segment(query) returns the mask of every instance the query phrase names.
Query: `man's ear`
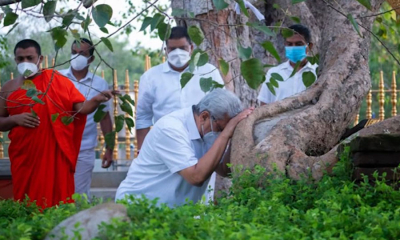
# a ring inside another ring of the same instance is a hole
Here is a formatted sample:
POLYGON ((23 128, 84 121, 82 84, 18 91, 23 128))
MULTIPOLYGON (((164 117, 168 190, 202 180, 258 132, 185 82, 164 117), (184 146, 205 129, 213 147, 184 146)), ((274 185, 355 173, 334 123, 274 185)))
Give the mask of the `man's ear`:
POLYGON ((210 116, 209 112, 208 111, 204 111, 200 113, 200 121, 204 121, 205 122, 210 116))
POLYGON ((95 57, 93 54, 88 61, 88 64, 92 63, 94 61, 95 57))
POLYGON ((43 60, 43 56, 41 56, 43 55, 39 56, 39 66, 42 64, 43 60))
POLYGON ((190 45, 190 54, 192 54, 194 49, 194 46, 192 42, 190 45))
POLYGON ((311 42, 309 42, 307 49, 309 51, 311 51, 313 46, 313 43, 311 42))

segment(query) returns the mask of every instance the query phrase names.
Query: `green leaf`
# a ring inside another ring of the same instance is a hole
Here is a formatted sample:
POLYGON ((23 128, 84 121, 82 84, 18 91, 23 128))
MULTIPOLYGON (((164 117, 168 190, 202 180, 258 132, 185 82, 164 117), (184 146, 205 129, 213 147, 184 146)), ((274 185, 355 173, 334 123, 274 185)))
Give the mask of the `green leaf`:
POLYGON ((130 95, 126 94, 124 95, 119 95, 119 97, 121 100, 121 101, 130 103, 133 107, 135 104, 134 100, 132 99, 130 95))
POLYGON ((92 15, 93 19, 97 25, 101 28, 105 26, 110 20, 112 16, 113 12, 112 8, 109 5, 105 4, 100 4, 95 7, 94 7, 92 11, 92 15))
POLYGON ((59 113, 54 113, 56 114, 52 114, 51 117, 51 121, 54 123, 57 119, 59 117, 59 113))
POLYGON ((7 13, 4 19, 4 27, 14 24, 18 18, 19 15, 14 13, 15 12, 10 12, 8 13, 7 13))
POLYGON ((313 56, 308 56, 306 57, 308 62, 310 62, 312 64, 318 64, 319 62, 319 54, 317 54, 313 56))
POLYGON ((104 33, 109 34, 109 32, 107 28, 103 27, 99 29, 104 33))
POLYGON ((26 95, 28 97, 32 97, 37 95, 37 93, 38 93, 36 88, 31 88, 27 90, 26 95))
POLYGON ((124 125, 124 119, 125 121, 124 115, 120 114, 122 115, 119 115, 114 117, 115 121, 115 131, 117 132, 121 131, 124 125))
POLYGON ((58 27, 56 27, 50 30, 51 34, 52 37, 55 42, 55 46, 56 50, 60 49, 61 48, 66 44, 67 40, 67 36, 68 34, 66 30, 62 28, 58 27))
POLYGON ((226 76, 228 74, 229 70, 229 65, 224 59, 220 59, 219 61, 220 69, 223 75, 226 76))
POLYGON ((33 116, 33 117, 37 117, 38 116, 36 112, 31 108, 32 109, 30 109, 33 116))
POLYGON ((190 80, 190 79, 195 75, 189 72, 184 72, 181 76, 180 82, 182 90, 185 86, 190 80))
POLYGON ((189 71, 192 72, 194 71, 195 67, 205 66, 204 65, 209 62, 209 58, 208 54, 200 49, 195 49, 192 53, 189 66, 189 71))
POLYGON ((117 132, 114 131, 110 132, 104 135, 106 136, 104 137, 107 148, 112 149, 115 147, 115 139, 116 133, 117 132))
POLYGON ((290 76, 288 77, 290 78, 294 76, 299 68, 301 63, 301 61, 298 61, 295 66, 290 76))
POLYGON ((185 15, 187 11, 184 9, 172 9, 171 16, 178 17, 184 16, 185 15))
POLYGON ((277 65, 269 64, 264 64, 263 67, 265 68, 269 68, 274 67, 277 65))
POLYGON ((271 41, 266 41, 262 43, 261 46, 267 51, 279 62, 281 61, 281 59, 276 49, 271 41))
POLYGON ((213 80, 212 82, 212 86, 211 90, 218 88, 223 88, 224 86, 224 84, 221 84, 213 80))
POLYGON ((277 73, 272 73, 271 76, 272 78, 278 81, 284 81, 283 77, 279 74, 277 73))
POLYGON ((270 82, 269 82, 266 83, 266 84, 268 88, 275 97, 276 94, 275 90, 273 86, 270 82))
POLYGON ((131 104, 130 104, 127 102, 122 102, 124 103, 120 104, 120 107, 122 111, 126 112, 129 116, 133 116, 133 110, 131 104))
POLYGON ((168 24, 164 22, 160 22, 157 27, 158 31, 158 35, 160 39, 160 40, 164 41, 168 39, 170 37, 171 33, 171 28, 170 24, 168 24))
POLYGON ((300 18, 295 16, 291 16, 290 19, 294 22, 298 24, 302 22, 301 21, 300 18))
POLYGON ((277 81, 273 78, 270 78, 269 83, 270 81, 271 85, 277 88, 279 87, 279 85, 277 81))
POLYGON ((276 33, 274 32, 268 27, 264 25, 262 25, 258 23, 248 23, 250 22, 246 23, 246 25, 258 30, 262 32, 268 36, 276 37, 276 33))
POLYGON ((152 21, 151 22, 151 31, 152 31, 157 28, 157 27, 159 23, 164 21, 165 17, 166 16, 159 14, 161 13, 156 13, 153 17, 152 21))
POLYGON ((316 79, 316 75, 315 77, 314 73, 310 72, 304 72, 302 75, 302 79, 305 86, 308 87, 312 85, 315 81, 316 79))
POLYGON ((205 93, 210 91, 213 85, 213 82, 212 77, 208 77, 210 78, 200 78, 200 86, 202 91, 205 92, 205 93))
POLYGON ((64 116, 61 118, 61 122, 65 125, 68 126, 70 124, 74 121, 74 118, 71 116, 64 116))
POLYGON ((242 75, 246 81, 249 86, 253 89, 257 89, 261 83, 265 82, 265 73, 263 69, 263 66, 260 60, 255 58, 252 58, 242 62, 240 67, 242 75))
POLYGON ((351 14, 348 14, 347 17, 353 26, 354 28, 357 32, 360 37, 363 37, 359 29, 359 28, 358 24, 354 18, 351 14))
POLYGON ((275 3, 274 2, 273 7, 275 9, 279 9, 277 10, 281 9, 280 5, 275 3))
POLYGON ((223 0, 213 0, 213 3, 216 9, 216 10, 220 11, 218 10, 222 10, 228 7, 230 5, 228 4, 223 0))
POLYGON ((371 5, 370 0, 357 0, 357 1, 368 9, 368 10, 372 10, 372 6, 371 5))
POLYGON ((76 14, 74 11, 70 10, 69 10, 65 16, 64 16, 62 21, 62 25, 65 27, 69 26, 72 22, 76 14))
POLYGON ((284 38, 288 38, 294 35, 295 33, 296 32, 291 29, 287 28, 283 28, 281 31, 281 33, 284 38))
POLYGON ((44 102, 36 96, 33 96, 31 99, 36 102, 40 104, 44 105, 44 102))
POLYGON ((300 3, 305 1, 307 0, 292 0, 292 4, 295 4, 300 3))
POLYGON ((47 22, 49 22, 54 16, 55 11, 56 9, 57 1, 49 1, 45 3, 43 9, 43 14, 46 21, 47 22))
POLYGON ((132 133, 131 129, 134 127, 134 122, 132 118, 126 117, 125 119, 126 125, 127 125, 130 132, 132 133))
POLYGON ((106 115, 108 113, 103 111, 106 106, 107 105, 101 104, 97 109, 95 113, 93 119, 95 120, 93 121, 97 123, 100 122, 106 115))
POLYGON ((153 18, 151 17, 145 17, 142 23, 142 27, 141 25, 140 31, 144 31, 151 23, 153 18))
POLYGON ((25 9, 26 8, 35 6, 41 3, 41 0, 22 0, 22 9, 25 9))
POLYGON ((196 26, 193 25, 189 27, 188 32, 189 35, 192 41, 198 46, 202 43, 204 39, 204 35, 201 29, 196 26))
POLYGON ((113 47, 111 43, 108 38, 102 37, 101 36, 101 41, 105 44, 110 51, 113 52, 113 47))
POLYGON ((245 48, 243 47, 239 44, 238 46, 238 50, 239 56, 242 60, 246 60, 249 59, 252 53, 252 48, 250 47, 245 48))
POLYGON ((89 15, 90 14, 88 14, 85 20, 81 22, 81 26, 83 29, 85 33, 87 31, 90 24, 92 20, 91 19, 89 15))
POLYGON ((235 3, 236 1, 239 5, 241 10, 245 15, 245 16, 249 17, 249 14, 246 7, 245 8, 245 4, 243 0, 235 0, 235 3))

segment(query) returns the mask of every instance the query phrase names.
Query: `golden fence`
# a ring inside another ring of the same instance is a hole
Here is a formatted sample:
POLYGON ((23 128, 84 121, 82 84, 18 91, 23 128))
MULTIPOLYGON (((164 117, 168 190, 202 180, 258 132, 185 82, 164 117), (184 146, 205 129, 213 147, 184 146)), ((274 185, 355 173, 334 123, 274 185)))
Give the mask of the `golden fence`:
MULTIPOLYGON (((131 143, 133 139, 133 157, 136 158, 137 156, 137 142, 136 137, 132 137, 132 135, 129 131, 128 126, 125 126, 125 131, 122 137, 117 133, 115 137, 115 146, 113 152, 113 160, 132 160, 131 147, 131 143), (125 145, 124 151, 119 151, 121 145, 125 145), (118 155, 123 155, 122 152, 126 152, 123 157, 118 155)), ((125 72, 125 79, 123 88, 121 93, 132 95, 136 104, 138 97, 138 92, 139 84, 138 80, 133 80, 133 91, 131 91, 129 72, 127 69, 125 72)), ((96 149, 97 154, 96 155, 102 158, 105 152, 105 140, 103 135, 101 131, 100 124, 97 124, 98 136, 98 146, 96 149)), ((6 140, 2 143, 0 143, 0 159, 8 158, 5 150, 9 144, 9 140, 6 140)), ((120 110, 118 104, 118 98, 113 98, 113 108, 114 110, 112 116, 117 116, 120 110)), ((118 77, 117 72, 118 71, 114 70, 113 75, 113 84, 114 88, 118 88, 118 77)), ((151 59, 149 56, 145 56, 145 63, 144 70, 147 71, 151 66, 151 59)), ((47 68, 49 67, 48 61, 48 57, 45 55, 44 63, 44 67, 47 68)), ((136 107, 134 107, 133 116, 134 120, 136 117, 136 107)), ((12 72, 10 75, 10 79, 14 79, 14 75, 12 72)), ((104 69, 101 73, 101 76, 104 80, 104 69)), ((0 138, 3 138, 4 134, 3 132, 0 132, 0 138)), ((124 117, 130 117, 126 112, 124 117)), ((54 66, 54 58, 52 61, 52 66, 54 66)), ((132 133, 134 133, 136 129, 132 129, 132 133)), ((0 91, 1 89, 1 80, 0 82, 0 91)), ((40 68, 43 68, 42 63, 40 68)), ((164 57, 162 61, 165 61, 164 57)), ((114 120, 114 117, 111 118, 114 120)))

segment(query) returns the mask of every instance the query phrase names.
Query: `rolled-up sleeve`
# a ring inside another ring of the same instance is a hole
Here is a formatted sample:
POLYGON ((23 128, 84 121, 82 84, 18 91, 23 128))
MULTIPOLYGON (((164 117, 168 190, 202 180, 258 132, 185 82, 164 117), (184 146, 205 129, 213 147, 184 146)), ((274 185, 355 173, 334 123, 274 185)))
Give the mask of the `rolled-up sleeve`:
POLYGON ((153 125, 153 110, 152 106, 154 102, 154 97, 151 80, 148 76, 149 75, 145 73, 140 79, 139 86, 139 92, 138 96, 136 109, 137 113, 136 118, 136 128, 138 129, 142 129, 147 128, 153 125))
POLYGON ((195 156, 195 152, 191 146, 191 141, 188 136, 188 134, 181 130, 176 126, 170 126, 172 127, 161 128, 157 134, 158 139, 155 143, 155 149, 159 158, 163 160, 165 165, 167 166, 171 173, 175 173, 192 166, 197 164, 198 160, 195 156))

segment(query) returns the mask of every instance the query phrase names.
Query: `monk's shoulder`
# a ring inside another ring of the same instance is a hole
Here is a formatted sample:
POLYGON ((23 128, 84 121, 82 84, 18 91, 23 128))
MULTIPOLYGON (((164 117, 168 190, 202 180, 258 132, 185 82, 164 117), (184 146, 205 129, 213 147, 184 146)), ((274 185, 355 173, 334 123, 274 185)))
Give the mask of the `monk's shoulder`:
POLYGON ((0 92, 1 92, 3 96, 4 94, 8 95, 7 93, 17 90, 22 84, 23 79, 20 77, 18 77, 7 81, 2 87, 0 92))

